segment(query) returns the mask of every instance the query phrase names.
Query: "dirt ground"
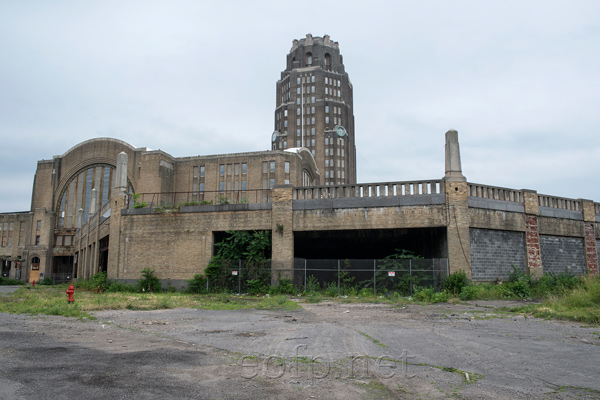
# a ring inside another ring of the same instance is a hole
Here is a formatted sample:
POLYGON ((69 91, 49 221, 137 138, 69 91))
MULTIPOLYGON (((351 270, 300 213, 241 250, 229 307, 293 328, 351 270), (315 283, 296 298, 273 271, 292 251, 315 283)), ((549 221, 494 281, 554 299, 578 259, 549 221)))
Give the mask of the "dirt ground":
POLYGON ((303 304, 301 309, 289 311, 216 311, 192 309, 149 311, 106 311, 94 313, 98 320, 83 321, 61 317, 0 314, 0 399, 121 398, 166 399, 251 399, 266 398, 289 399, 446 399, 567 399, 600 398, 600 327, 567 322, 536 319, 502 312, 498 308, 512 302, 481 302, 456 305, 400 306, 322 302, 317 304, 303 304))

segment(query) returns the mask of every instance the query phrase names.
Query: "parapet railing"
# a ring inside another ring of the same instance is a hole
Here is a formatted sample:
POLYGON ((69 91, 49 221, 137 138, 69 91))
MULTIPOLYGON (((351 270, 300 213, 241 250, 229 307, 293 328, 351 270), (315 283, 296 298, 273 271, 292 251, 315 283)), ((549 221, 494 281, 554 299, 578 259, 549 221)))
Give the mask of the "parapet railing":
POLYGON ((246 203, 267 203, 271 201, 271 189, 253 189, 251 190, 237 190, 215 191, 191 192, 171 192, 149 193, 129 194, 127 200, 127 208, 178 208, 182 206, 207 205, 245 204, 246 203))
POLYGON ((521 190, 512 189, 472 183, 468 183, 468 195, 472 197, 476 197, 495 200, 500 200, 516 202, 523 203, 523 191, 521 190))
POLYGON ((444 187, 443 180, 424 180, 420 181, 392 182, 341 185, 329 186, 307 187, 299 187, 293 189, 293 200, 299 200, 345 198, 383 197, 392 196, 399 196, 422 195, 437 194, 444 193, 444 187))
POLYGON ((546 195, 538 194, 538 200, 539 206, 576 211, 582 211, 582 204, 580 200, 559 197, 546 195))

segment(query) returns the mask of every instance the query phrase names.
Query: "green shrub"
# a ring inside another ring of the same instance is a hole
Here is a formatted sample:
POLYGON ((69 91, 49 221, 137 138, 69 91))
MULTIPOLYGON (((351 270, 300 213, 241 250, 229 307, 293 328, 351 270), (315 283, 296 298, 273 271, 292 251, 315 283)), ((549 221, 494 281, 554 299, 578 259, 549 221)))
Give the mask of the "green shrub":
POLYGON ((123 282, 114 281, 109 279, 108 283, 108 287, 106 288, 106 292, 114 293, 118 292, 122 292, 131 293, 136 292, 136 287, 130 284, 127 284, 123 282))
POLYGON ((283 278, 279 280, 277 286, 274 286, 269 289, 269 293, 272 294, 285 294, 292 295, 297 293, 297 291, 293 284, 292 280, 283 278))
POLYGON ((319 283, 317 279, 314 275, 310 275, 307 279, 306 284, 306 292, 310 293, 314 293, 320 290, 320 287, 319 283))
POLYGON ((419 301, 424 301, 434 303, 447 302, 449 298, 448 292, 444 290, 444 291, 437 292, 432 288, 423 288, 416 291, 414 298, 419 301))
POLYGON ((479 291, 478 287, 475 285, 470 285, 466 286, 463 286, 459 294, 459 299, 465 301, 473 300, 476 299, 479 291))
POLYGON ((442 288, 455 296, 460 294, 463 288, 469 285, 470 283, 468 279, 465 271, 460 270, 449 275, 447 279, 442 283, 442 288))
POLYGON ((53 278, 47 277, 37 283, 40 285, 53 285, 54 283, 52 279, 53 278))
POLYGON ((265 285, 261 279, 250 279, 246 281, 246 285, 248 293, 252 295, 264 294, 268 292, 269 292, 269 288, 265 285))
POLYGON ((0 275, 0 285, 25 285, 26 283, 27 282, 20 281, 15 279, 2 277, 0 275))
POLYGON ((362 288, 358 293, 358 297, 373 297, 374 295, 373 289, 371 288, 362 288))
POLYGON ((332 282, 328 284, 326 291, 327 296, 334 297, 336 297, 338 294, 338 287, 337 283, 333 282, 332 282))
POLYGON ((155 270, 148 268, 142 269, 142 277, 137 283, 138 291, 143 292, 161 292, 161 285, 160 281, 155 274, 155 270))
POLYGON ((189 280, 188 281, 188 291, 192 293, 201 294, 207 293, 206 292, 206 287, 207 279, 204 275, 200 274, 195 274, 193 278, 189 280))

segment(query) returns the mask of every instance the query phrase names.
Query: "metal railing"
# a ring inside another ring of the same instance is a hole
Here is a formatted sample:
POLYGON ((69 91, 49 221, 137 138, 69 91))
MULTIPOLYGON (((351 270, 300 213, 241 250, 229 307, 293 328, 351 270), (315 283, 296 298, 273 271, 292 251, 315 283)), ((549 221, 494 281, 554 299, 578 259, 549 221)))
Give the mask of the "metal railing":
POLYGON ((468 196, 475 197, 487 199, 508 201, 515 202, 523 203, 523 191, 519 190, 492 186, 473 183, 468 183, 468 196))
POLYGON ((391 182, 356 184, 329 186, 307 187, 298 187, 293 190, 293 200, 299 200, 319 199, 342 198, 353 198, 397 196, 423 195, 444 193, 444 186, 442 180, 423 180, 421 181, 391 182))
POLYGON ((271 189, 250 189, 248 190, 210 191, 198 192, 171 192, 149 193, 129 194, 127 200, 127 208, 178 208, 182 206, 209 205, 243 204, 250 203, 266 203, 271 202, 271 189))

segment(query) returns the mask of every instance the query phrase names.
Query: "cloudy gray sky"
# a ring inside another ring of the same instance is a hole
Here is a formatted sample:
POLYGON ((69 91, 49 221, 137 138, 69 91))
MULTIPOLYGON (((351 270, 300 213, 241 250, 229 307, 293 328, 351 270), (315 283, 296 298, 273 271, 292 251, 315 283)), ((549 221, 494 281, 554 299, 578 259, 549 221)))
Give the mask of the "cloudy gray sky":
POLYGON ((294 38, 328 35, 339 43, 354 90, 358 172, 359 182, 394 181, 441 178, 444 173, 444 134, 450 127, 459 131, 464 175, 472 182, 506 187, 536 189, 539 193, 600 201, 600 1, 540 1, 323 1, 315 2, 261 1, 64 1, 0 0, 0 212, 29 210, 36 161, 60 155, 79 142, 96 137, 115 137, 136 146, 163 150, 177 157, 269 149, 275 102, 275 83, 285 66, 285 57, 294 38))

